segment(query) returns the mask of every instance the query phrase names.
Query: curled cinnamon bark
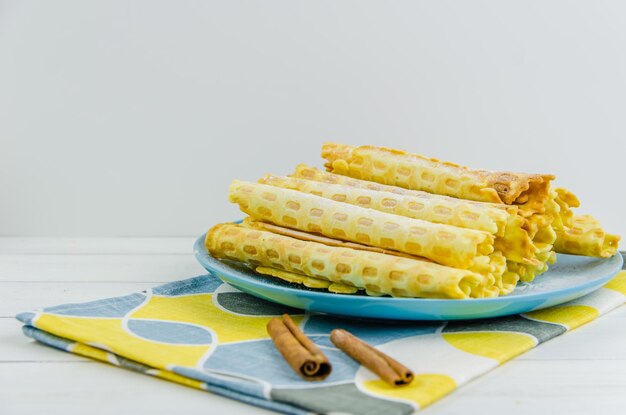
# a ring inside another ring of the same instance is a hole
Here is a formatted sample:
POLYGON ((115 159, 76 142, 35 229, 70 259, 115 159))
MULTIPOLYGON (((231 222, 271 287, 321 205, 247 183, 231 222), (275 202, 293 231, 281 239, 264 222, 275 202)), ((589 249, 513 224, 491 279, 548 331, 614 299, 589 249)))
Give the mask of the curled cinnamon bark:
POLYGON ((333 343, 342 351, 381 377, 384 381, 393 386, 405 385, 410 383, 413 379, 413 375, 412 371, 392 358, 359 339, 343 329, 334 329, 331 333, 330 338, 333 343))
POLYGON ((331 367, 330 363, 326 357, 321 351, 296 325, 288 314, 283 314, 282 319, 274 318, 267 323, 267 330, 275 345, 278 350, 295 372, 299 374, 303 379, 311 381, 319 381, 325 379, 331 372, 331 367))

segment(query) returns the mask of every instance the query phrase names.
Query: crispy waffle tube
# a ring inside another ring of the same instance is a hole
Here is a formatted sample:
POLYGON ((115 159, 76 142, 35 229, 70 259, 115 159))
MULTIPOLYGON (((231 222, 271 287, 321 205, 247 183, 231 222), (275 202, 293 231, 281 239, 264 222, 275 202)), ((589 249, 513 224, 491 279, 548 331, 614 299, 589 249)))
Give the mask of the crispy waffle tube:
POLYGON ((255 183, 234 180, 229 189, 229 200, 238 203, 242 211, 257 219, 271 222, 278 225, 320 234, 330 237, 398 251, 428 258, 440 264, 468 269, 472 266, 476 257, 493 253, 494 236, 486 232, 433 223, 355 206, 292 190, 255 183))
POLYGON ((424 220, 431 222, 451 225, 464 228, 480 230, 499 235, 504 234, 508 216, 508 212, 486 204, 468 203, 463 200, 421 192, 417 195, 390 194, 389 192, 359 188, 342 184, 332 184, 291 177, 282 177, 267 175, 260 179, 259 183, 296 190, 334 200, 407 217, 424 220))
POLYGON ((259 229, 303 240, 316 242, 331 246, 335 246, 382 253, 410 258, 414 259, 427 260, 426 258, 416 256, 397 251, 350 242, 327 237, 320 235, 284 227, 246 217, 241 225, 246 227, 259 229))
MULTIPOLYGON (((262 230, 305 241, 317 242, 329 246, 341 247, 364 251, 381 253, 423 261, 431 262, 429 259, 391 250, 338 240, 320 235, 287 228, 256 220, 249 217, 243 221, 242 226, 253 229, 262 230)), ((486 276, 487 286, 483 297, 494 297, 499 295, 503 292, 502 287, 503 275, 507 269, 507 259, 499 252, 495 252, 487 256, 476 257, 472 266, 467 270, 486 276)), ((281 276, 271 274, 278 277, 281 276)))
POLYGON ((550 175, 543 175, 475 170, 462 166, 396 150, 371 146, 356 147, 328 142, 323 147, 321 156, 327 160, 326 166, 329 171, 343 175, 411 189, 419 190, 471 200, 510 204, 530 205, 531 210, 541 210, 546 196, 549 183, 554 177, 550 175))
POLYGON ((229 223, 214 226, 207 234, 205 244, 210 254, 216 258, 243 262, 256 267, 260 266, 273 268, 356 287, 374 292, 403 297, 449 298, 460 299, 483 296, 486 286, 486 277, 470 271, 452 268, 428 262, 393 256, 385 254, 328 246, 314 242, 309 242, 229 223))
MULTIPOLYGON (((393 185, 387 185, 370 181, 358 179, 338 174, 323 171, 304 164, 298 164, 293 174, 288 177, 291 177, 331 184, 339 184, 359 188, 392 193, 400 195, 418 198, 428 198, 435 197, 441 200, 445 200, 448 204, 461 203, 475 205, 482 210, 487 206, 491 209, 485 211, 486 215, 491 215, 493 209, 503 210, 510 215, 520 215, 520 210, 518 205, 508 205, 501 203, 495 203, 463 199, 416 190, 407 189, 393 185)), ((501 215, 495 214, 491 219, 497 222, 500 230, 500 222, 501 215)))
POLYGON ((358 179, 343 175, 328 172, 303 164, 298 164, 293 174, 288 176, 298 178, 332 184, 339 184, 359 188, 380 191, 421 198, 425 198, 431 196, 435 196, 439 198, 448 200, 450 203, 459 202, 470 204, 476 204, 480 206, 487 206, 506 211, 510 214, 517 214, 519 209, 517 205, 508 205, 501 203, 493 203, 480 201, 476 201, 435 194, 423 191, 407 189, 393 185, 387 185, 370 181, 358 179))
POLYGON ((416 195, 409 195, 359 188, 346 185, 325 183, 291 177, 281 177, 266 175, 258 181, 272 186, 287 188, 354 205, 430 222, 486 231, 496 235, 495 248, 501 251, 507 259, 518 261, 533 261, 535 249, 527 233, 523 228, 525 220, 519 216, 510 214, 506 211, 487 203, 468 202, 458 199, 421 192, 416 195))
POLYGON ((620 237, 616 235, 608 234, 603 230, 600 224, 596 219, 589 215, 573 216, 573 226, 557 232, 557 238, 555 244, 555 250, 560 253, 600 257, 609 257, 615 254, 617 250, 620 237))

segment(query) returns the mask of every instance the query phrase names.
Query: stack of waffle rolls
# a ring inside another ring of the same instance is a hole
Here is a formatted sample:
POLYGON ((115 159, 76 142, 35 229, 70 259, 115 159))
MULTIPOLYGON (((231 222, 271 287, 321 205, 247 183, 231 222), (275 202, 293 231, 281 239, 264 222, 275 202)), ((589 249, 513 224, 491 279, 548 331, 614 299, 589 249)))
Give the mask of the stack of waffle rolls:
POLYGON ((454 164, 396 150, 370 146, 362 146, 358 147, 334 143, 328 143, 323 146, 322 155, 327 161, 326 168, 333 173, 413 190, 423 190, 433 193, 477 201, 501 203, 517 206, 521 215, 528 218, 527 229, 530 238, 540 244, 555 245, 556 252, 576 254, 587 251, 573 247, 578 246, 589 246, 591 236, 596 239, 593 246, 607 246, 607 249, 600 250, 600 256, 606 257, 615 254, 616 236, 600 232, 590 233, 580 232, 572 234, 570 230, 574 225, 574 217, 571 208, 580 206, 577 197, 565 189, 555 189, 551 188, 552 175, 537 175, 476 170, 454 164), (557 240, 558 235, 570 235, 569 245, 557 240))
POLYGON ((209 230, 206 240, 207 249, 216 258, 246 263, 258 273, 315 288, 347 294, 362 290, 369 295, 440 298, 481 298, 509 294, 520 281, 528 282, 547 270, 556 258, 556 252, 605 257, 615 254, 619 237, 605 233, 596 220, 589 216, 575 216, 571 209, 579 206, 578 198, 566 189, 551 187, 553 176, 476 170, 400 151, 368 146, 358 147, 331 143, 323 145, 322 156, 327 160, 326 171, 300 164, 290 176, 264 175, 257 183, 234 180, 229 187, 229 199, 249 216, 240 224, 220 224, 209 230))
MULTIPOLYGON (((267 175, 260 180, 263 183, 286 187, 322 196, 339 199, 345 202, 360 205, 370 202, 368 207, 400 215, 467 228, 482 230, 492 233, 495 238, 494 249, 502 251, 507 260, 509 269, 517 274, 525 281, 531 281, 535 276, 547 269, 546 262, 553 259, 553 254, 545 254, 551 252, 552 244, 531 239, 529 229, 532 218, 521 215, 518 207, 495 203, 478 202, 370 182, 326 172, 300 164, 290 178, 283 178, 267 175), (333 190, 324 190, 327 186, 333 190)), ((538 236, 536 231, 532 236, 538 236)))
POLYGON ((462 228, 410 218, 346 203, 294 190, 257 183, 234 180, 229 189, 229 201, 239 204, 241 210, 253 218, 270 222, 280 226, 321 234, 328 237, 394 250, 413 255, 425 257, 441 264, 466 269, 474 265, 474 258, 494 253, 494 236, 487 232, 462 228))

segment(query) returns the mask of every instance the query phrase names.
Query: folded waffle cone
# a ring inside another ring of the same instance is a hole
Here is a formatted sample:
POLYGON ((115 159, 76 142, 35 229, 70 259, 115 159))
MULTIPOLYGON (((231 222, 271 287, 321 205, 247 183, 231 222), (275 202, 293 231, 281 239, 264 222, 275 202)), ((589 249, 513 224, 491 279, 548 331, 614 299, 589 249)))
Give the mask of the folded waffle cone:
POLYGON ((257 267, 265 267, 325 280, 371 291, 375 294, 384 294, 403 297, 451 298, 457 299, 481 297, 494 292, 487 291, 489 282, 485 276, 466 270, 452 268, 429 262, 405 258, 379 253, 325 245, 315 242, 298 240, 290 237, 230 223, 215 225, 207 234, 205 244, 210 254, 216 258, 238 261, 257 267))
POLYGON ((282 226, 321 234, 329 237, 398 251, 428 258, 440 264, 469 269, 474 263, 475 258, 491 254, 494 250, 494 236, 486 232, 461 228, 414 219, 365 208, 285 188, 280 188, 262 184, 234 180, 229 188, 229 200, 239 204, 241 210, 256 219, 270 222, 282 226))

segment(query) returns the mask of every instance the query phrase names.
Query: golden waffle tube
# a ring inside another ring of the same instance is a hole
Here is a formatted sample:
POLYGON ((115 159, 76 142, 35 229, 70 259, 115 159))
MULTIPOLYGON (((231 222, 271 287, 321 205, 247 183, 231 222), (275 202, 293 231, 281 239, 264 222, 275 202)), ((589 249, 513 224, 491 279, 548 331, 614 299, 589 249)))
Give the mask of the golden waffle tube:
POLYGON ((326 280, 380 293, 403 297, 451 298, 460 299, 483 296, 486 288, 486 277, 473 272, 444 266, 433 263, 388 255, 345 248, 328 246, 314 242, 303 241, 285 236, 232 224, 221 224, 213 227, 207 234, 205 244, 210 254, 216 258, 243 262, 256 267, 267 267, 326 280))
POLYGON ((557 238, 555 244, 555 251, 560 253, 608 258, 616 253, 620 237, 616 235, 608 234, 603 230, 600 224, 596 219, 589 215, 573 216, 573 226, 557 232, 557 238))
POLYGON ((523 205, 528 211, 541 211, 548 193, 549 183, 555 177, 550 175, 527 174, 507 172, 494 172, 470 169, 463 166, 397 150, 371 146, 356 147, 333 143, 326 143, 322 150, 322 157, 327 160, 326 167, 330 172, 385 184, 477 201, 523 205))
POLYGON ((397 256, 427 260, 426 258, 419 257, 401 252, 387 249, 350 242, 327 237, 319 234, 315 234, 294 229, 288 228, 257 220, 248 217, 243 220, 242 226, 259 229, 303 240, 316 242, 331 246, 343 247, 374 252, 384 253, 397 256))
POLYGON ((428 258, 440 264, 463 268, 471 268, 476 257, 493 253, 494 236, 486 232, 433 223, 404 217, 348 204, 288 189, 234 180, 229 188, 229 200, 238 203, 242 211, 257 219, 300 230, 318 233, 330 237, 402 252, 428 258))
POLYGON ((259 183, 296 190, 330 199, 397 215, 465 228, 485 231, 497 235, 504 235, 509 214, 505 211, 487 204, 481 206, 476 203, 468 203, 463 200, 421 192, 417 195, 407 195, 360 188, 341 184, 332 184, 291 177, 282 177, 267 175, 260 179, 259 183))
MULTIPOLYGON (((339 240, 319 235, 283 227, 253 219, 249 217, 243 220, 242 226, 253 229, 263 230, 301 240, 321 243, 328 246, 350 248, 363 251, 383 253, 400 257, 414 259, 422 261, 433 262, 426 258, 412 255, 401 252, 349 242, 339 240)), ((507 268, 507 259, 498 251, 486 256, 482 256, 474 258, 474 264, 468 269, 486 277, 487 281, 487 286, 484 297, 499 296, 503 291, 503 275, 507 268)), ((375 294, 368 293, 370 296, 375 294)))
POLYGON ((467 202, 463 200, 421 192, 415 194, 400 194, 354 187, 348 185, 325 183, 291 177, 281 177, 266 175, 258 181, 272 186, 287 188, 354 205, 411 218, 489 232, 496 235, 495 249, 501 251, 507 259, 518 261, 532 261, 536 251, 527 233, 523 228, 525 221, 522 217, 510 214, 506 211, 487 203, 467 202))
POLYGON ((510 214, 517 214, 519 209, 518 206, 499 203, 493 203, 463 199, 416 190, 412 190, 392 185, 387 185, 370 181, 358 179, 338 174, 328 172, 303 164, 298 164, 291 177, 331 184, 339 184, 357 188, 366 189, 422 198, 434 196, 444 200, 448 200, 450 203, 459 202, 481 206, 487 206, 498 209, 504 210, 510 214))

